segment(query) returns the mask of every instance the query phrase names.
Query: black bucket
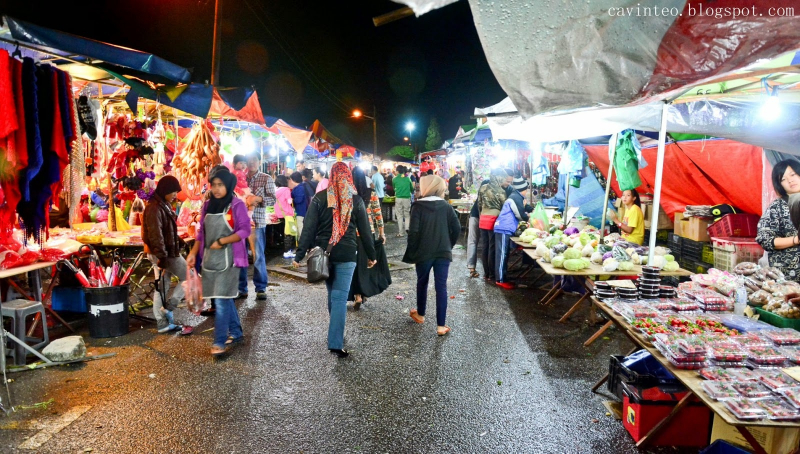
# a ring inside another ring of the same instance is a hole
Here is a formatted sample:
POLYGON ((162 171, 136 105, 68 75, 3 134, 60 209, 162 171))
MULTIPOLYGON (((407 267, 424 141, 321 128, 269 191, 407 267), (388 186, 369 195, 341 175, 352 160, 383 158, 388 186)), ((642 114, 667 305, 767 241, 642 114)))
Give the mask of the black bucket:
POLYGON ((129 333, 129 307, 128 303, 129 289, 128 285, 114 287, 94 288, 84 288, 89 322, 89 333, 92 338, 104 338, 121 336, 129 333))

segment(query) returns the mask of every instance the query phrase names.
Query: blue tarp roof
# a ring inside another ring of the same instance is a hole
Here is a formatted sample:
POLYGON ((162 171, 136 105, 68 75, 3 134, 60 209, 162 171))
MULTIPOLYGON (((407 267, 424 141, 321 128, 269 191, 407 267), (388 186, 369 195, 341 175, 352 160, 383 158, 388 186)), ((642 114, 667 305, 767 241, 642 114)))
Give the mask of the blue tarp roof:
POLYGON ((46 48, 55 55, 70 56, 76 54, 72 59, 80 61, 87 57, 93 60, 102 60, 97 66, 118 72, 125 68, 122 72, 131 75, 147 75, 146 79, 156 82, 188 83, 191 78, 189 70, 165 60, 152 54, 105 43, 42 27, 12 18, 4 15, 3 20, 9 29, 14 40, 31 44, 46 48))

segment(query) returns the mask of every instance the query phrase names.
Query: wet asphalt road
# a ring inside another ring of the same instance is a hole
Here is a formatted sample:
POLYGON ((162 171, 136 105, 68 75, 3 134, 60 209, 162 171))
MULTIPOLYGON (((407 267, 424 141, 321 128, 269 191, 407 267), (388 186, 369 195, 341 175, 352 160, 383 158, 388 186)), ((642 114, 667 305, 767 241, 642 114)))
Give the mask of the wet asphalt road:
MULTIPOLYGON (((157 335, 154 325, 133 321, 130 334, 114 339, 89 339, 85 327, 83 333, 90 350, 96 354, 116 352, 115 358, 9 375, 14 405, 29 405, 51 399, 55 402, 46 409, 20 410, 0 420, 0 453, 640 453, 620 422, 606 415, 602 400, 610 400, 608 395, 592 395, 590 388, 608 370, 608 355, 623 353, 632 347, 620 332, 608 331, 608 335, 587 349, 581 345, 595 330, 585 322, 588 311, 580 311, 569 324, 559 324, 557 320, 576 299, 572 295, 544 308, 535 303, 544 293, 533 289, 504 291, 480 279, 468 279, 463 247, 455 250, 449 282, 448 324, 453 330, 449 336, 436 337, 432 281, 428 316, 425 325, 414 324, 407 313, 414 306, 415 275, 413 269, 393 272, 394 284, 381 296, 370 299, 359 311, 347 309, 346 347, 353 353, 347 359, 338 359, 326 350, 327 318, 325 285, 311 285, 301 280, 270 274, 269 301, 256 303, 253 292, 250 299, 238 303, 247 342, 235 348, 226 359, 214 360, 209 354, 213 320, 177 311, 176 319, 198 325, 193 336, 157 335), (44 428, 53 433, 37 450, 21 449, 19 446, 35 435, 38 441, 43 427, 53 427, 79 406, 91 407, 60 431, 44 428)), ((392 235, 387 246, 390 261, 399 261, 405 246, 392 235)), ((671 448, 646 452, 698 452, 671 448)), ((391 235, 395 224, 386 226, 391 235)))

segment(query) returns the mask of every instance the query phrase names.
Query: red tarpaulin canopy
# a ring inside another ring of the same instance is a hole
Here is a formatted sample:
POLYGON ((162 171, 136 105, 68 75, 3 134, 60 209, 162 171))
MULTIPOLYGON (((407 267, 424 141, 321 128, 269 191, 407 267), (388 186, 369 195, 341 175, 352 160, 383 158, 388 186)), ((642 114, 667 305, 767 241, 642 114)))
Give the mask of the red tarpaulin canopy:
MULTIPOLYGON (((674 213, 684 211, 686 205, 712 205, 728 203, 748 213, 762 214, 762 148, 729 140, 695 140, 666 144, 665 153, 661 205, 670 218, 674 220, 674 213)), ((650 164, 638 172, 644 184, 636 190, 641 194, 654 193, 655 181, 657 145, 642 148, 643 157, 650 164)), ((607 145, 590 145, 585 147, 590 159, 596 164, 606 178, 609 162, 607 145)), ((619 197, 621 193, 615 176, 612 180, 612 188, 619 197)))

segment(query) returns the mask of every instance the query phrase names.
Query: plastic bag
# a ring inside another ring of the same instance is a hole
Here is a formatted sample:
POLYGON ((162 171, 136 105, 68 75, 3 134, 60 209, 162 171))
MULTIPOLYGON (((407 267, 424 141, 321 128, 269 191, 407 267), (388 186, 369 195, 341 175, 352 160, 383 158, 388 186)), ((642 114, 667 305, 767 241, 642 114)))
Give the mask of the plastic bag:
POLYGON ((206 308, 205 301, 202 295, 202 284, 201 279, 195 268, 191 267, 187 267, 187 279, 183 284, 185 292, 185 298, 188 310, 197 315, 206 308))
POLYGON ((0 253, 0 270, 5 270, 17 267, 22 263, 22 257, 15 252, 11 251, 4 251, 0 253))
POLYGON ((532 226, 540 230, 549 231, 550 226, 548 217, 546 211, 542 202, 538 202, 533 212, 530 217, 531 222, 532 226))

